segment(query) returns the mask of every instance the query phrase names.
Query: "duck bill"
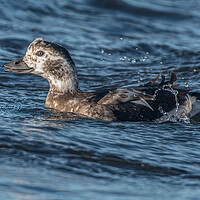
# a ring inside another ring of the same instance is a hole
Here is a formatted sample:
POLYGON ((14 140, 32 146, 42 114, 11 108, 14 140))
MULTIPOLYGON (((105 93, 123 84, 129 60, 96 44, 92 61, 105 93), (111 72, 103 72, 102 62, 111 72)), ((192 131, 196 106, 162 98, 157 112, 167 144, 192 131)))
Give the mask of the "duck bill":
POLYGON ((22 73, 31 73, 33 70, 33 68, 30 68, 23 60, 23 58, 20 59, 9 63, 4 64, 3 66, 5 69, 3 70, 7 72, 22 73))

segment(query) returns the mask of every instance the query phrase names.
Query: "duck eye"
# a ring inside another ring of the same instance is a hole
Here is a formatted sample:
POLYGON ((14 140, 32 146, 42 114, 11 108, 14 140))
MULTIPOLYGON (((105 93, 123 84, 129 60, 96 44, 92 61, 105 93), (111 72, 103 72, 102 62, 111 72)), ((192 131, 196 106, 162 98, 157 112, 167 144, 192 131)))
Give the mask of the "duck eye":
POLYGON ((44 54, 44 52, 42 51, 37 51, 36 54, 38 56, 43 56, 44 54))

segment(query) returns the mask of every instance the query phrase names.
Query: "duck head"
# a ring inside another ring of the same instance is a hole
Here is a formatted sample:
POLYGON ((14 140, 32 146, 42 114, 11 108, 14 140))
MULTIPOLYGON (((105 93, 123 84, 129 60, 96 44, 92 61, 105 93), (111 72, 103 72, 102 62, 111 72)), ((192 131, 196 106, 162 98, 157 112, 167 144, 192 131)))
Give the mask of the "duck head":
POLYGON ((27 49, 26 53, 24 57, 18 60, 6 64, 2 67, 5 67, 4 71, 18 73, 29 73, 41 76, 49 81, 50 87, 50 91, 65 93, 66 92, 71 92, 79 90, 78 81, 77 75, 74 63, 68 51, 63 47, 59 45, 49 42, 45 41, 41 38, 37 38, 31 43, 27 49))

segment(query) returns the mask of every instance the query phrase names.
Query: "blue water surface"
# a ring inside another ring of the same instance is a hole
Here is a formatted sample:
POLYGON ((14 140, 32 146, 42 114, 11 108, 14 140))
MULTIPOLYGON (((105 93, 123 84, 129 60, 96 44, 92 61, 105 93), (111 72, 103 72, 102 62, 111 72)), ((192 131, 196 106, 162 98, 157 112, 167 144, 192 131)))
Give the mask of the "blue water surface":
MULTIPOLYGON (((195 125, 180 123, 109 122, 71 117, 45 109, 44 103, 49 87, 47 81, 40 77, 32 75, 5 73, 1 68, 0 76, 0 199, 13 200, 38 200, 42 199, 55 200, 81 200, 85 199, 106 200, 161 200, 197 200, 200 196, 200 129, 199 122, 195 125)), ((176 72, 178 78, 177 82, 183 87, 190 87, 195 92, 199 92, 200 81, 199 76, 200 64, 200 2, 196 0, 189 1, 181 0, 137 0, 52 0, 44 1, 40 0, 14 1, 1 0, 0 5, 0 66, 7 62, 20 58, 24 55, 27 47, 36 37, 42 37, 46 40, 55 42, 64 46, 69 50, 76 64, 82 91, 91 91, 126 86, 137 86, 154 78, 162 66, 164 74, 169 74, 172 70, 176 72)))

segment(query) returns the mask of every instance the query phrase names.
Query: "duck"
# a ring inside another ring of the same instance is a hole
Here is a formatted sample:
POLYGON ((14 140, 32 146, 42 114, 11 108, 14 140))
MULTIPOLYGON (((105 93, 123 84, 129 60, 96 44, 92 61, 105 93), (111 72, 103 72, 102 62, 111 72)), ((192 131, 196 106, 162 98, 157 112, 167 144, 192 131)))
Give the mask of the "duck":
POLYGON ((141 121, 167 121, 171 119, 175 119, 179 120, 184 119, 189 120, 188 115, 192 109, 192 104, 196 101, 196 97, 189 94, 190 89, 180 89, 179 86, 174 84, 177 78, 175 73, 171 71, 169 80, 165 80, 165 76, 160 71, 156 78, 142 85, 134 87, 124 87, 103 91, 85 92, 80 89, 78 79, 76 68, 71 56, 67 49, 60 45, 46 41, 42 38, 37 38, 29 45, 24 57, 15 61, 3 65, 5 72, 22 73, 28 73, 41 76, 49 82, 49 91, 45 103, 45 107, 51 110, 55 110, 58 112, 71 113, 93 119, 109 121, 130 121, 134 122, 141 121), (157 82, 159 77, 161 77, 161 81, 157 82))

